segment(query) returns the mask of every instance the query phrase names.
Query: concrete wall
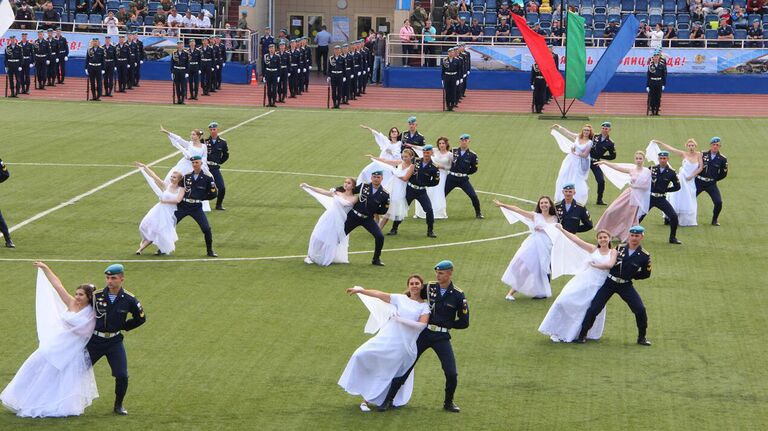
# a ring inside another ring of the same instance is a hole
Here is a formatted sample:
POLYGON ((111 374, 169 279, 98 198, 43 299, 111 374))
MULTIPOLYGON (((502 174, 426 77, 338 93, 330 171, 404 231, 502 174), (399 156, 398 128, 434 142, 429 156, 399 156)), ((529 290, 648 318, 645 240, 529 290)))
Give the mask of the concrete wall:
MULTIPOLYGON (((289 15, 318 15, 323 17, 323 24, 327 26, 329 32, 332 32, 332 16, 344 16, 349 17, 349 39, 354 41, 357 37, 357 16, 371 16, 374 30, 376 26, 376 17, 386 17, 390 25, 390 31, 396 31, 399 27, 394 19, 395 0, 347 0, 347 6, 344 10, 337 7, 338 0, 275 0, 274 31, 275 35, 282 27, 288 29, 290 25, 289 15)), ((306 34, 306 19, 304 25, 306 37, 311 35, 306 34)))

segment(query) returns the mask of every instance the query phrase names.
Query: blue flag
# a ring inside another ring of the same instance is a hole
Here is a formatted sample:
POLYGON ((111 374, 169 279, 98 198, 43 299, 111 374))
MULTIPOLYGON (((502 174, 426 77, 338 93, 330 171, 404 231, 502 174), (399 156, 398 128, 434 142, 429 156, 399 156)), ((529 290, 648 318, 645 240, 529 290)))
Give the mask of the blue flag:
POLYGON ((579 100, 590 105, 594 105, 599 95, 614 75, 624 57, 633 46, 639 27, 639 23, 635 16, 630 14, 626 16, 618 32, 609 46, 605 51, 590 75, 586 83, 584 94, 579 100))

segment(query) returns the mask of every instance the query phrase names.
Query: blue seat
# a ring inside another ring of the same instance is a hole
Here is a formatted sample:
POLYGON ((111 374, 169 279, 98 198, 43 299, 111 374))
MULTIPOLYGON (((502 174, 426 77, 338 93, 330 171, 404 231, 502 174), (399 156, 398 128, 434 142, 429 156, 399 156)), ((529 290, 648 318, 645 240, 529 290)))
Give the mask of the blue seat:
POLYGON ((595 23, 600 22, 601 22, 605 23, 607 20, 607 16, 603 14, 598 14, 594 15, 593 19, 595 23))
POLYGON ((677 23, 679 24, 684 23, 689 24, 690 22, 690 15, 686 13, 682 13, 677 15, 677 23))
POLYGON ((675 14, 669 14, 665 14, 664 13, 662 22, 665 26, 669 24, 676 24, 676 18, 675 14))
POLYGON ((652 27, 654 27, 658 24, 662 23, 662 16, 660 15, 650 15, 648 20, 648 24, 652 27))
POLYGON ((66 4, 66 1, 64 0, 53 0, 52 3, 52 4, 54 7, 58 7, 65 8, 66 4))
POLYGON ((718 22, 718 15, 716 14, 707 14, 705 17, 705 19, 703 25, 705 27, 709 27, 710 23, 714 21, 714 22, 718 22))
POLYGON ((82 24, 88 23, 88 19, 89 19, 87 14, 79 13, 78 12, 75 16, 75 23, 82 24))
POLYGON ((606 14, 607 12, 607 8, 602 6, 595 6, 593 9, 593 13, 596 14, 606 14))
POLYGON ((649 8, 648 4, 648 0, 638 0, 636 1, 635 10, 638 12, 647 12, 649 8))
POLYGON ((635 1, 633 0, 621 0, 621 11, 624 12, 628 12, 626 13, 633 12, 635 9, 635 1))
POLYGON ((539 16, 539 20, 542 22, 551 22, 553 17, 554 16, 550 13, 541 13, 539 16))
MULTIPOLYGON (((677 33, 677 35, 678 39, 689 39, 690 37, 690 31, 687 29, 679 29, 677 33)), ((682 40, 678 40, 679 41, 673 41, 672 44, 673 47, 682 47, 689 46, 690 42, 682 40)))
POLYGON ((650 0, 649 3, 649 12, 651 9, 655 9, 662 10, 663 8, 663 4, 662 0, 650 0))
POLYGON ((585 26, 588 27, 592 27, 594 21, 593 16, 594 15, 585 14, 583 15, 581 15, 585 22, 585 26))
POLYGON ((664 0, 663 3, 663 9, 665 13, 674 13, 676 10, 676 1, 674 0, 664 0))
POLYGON ((648 18, 648 14, 646 13, 638 13, 635 15, 638 21, 640 21, 645 20, 647 24, 648 18))
POLYGON ((494 0, 486 0, 485 5, 486 9, 496 10, 496 1, 494 0))
POLYGON ((458 17, 461 18, 463 17, 466 23, 470 23, 471 21, 471 12, 465 11, 461 11, 458 13, 458 17))
POLYGON ((681 13, 685 12, 689 12, 689 9, 686 0, 677 0, 677 11, 681 13))
POLYGON ((740 6, 741 8, 745 8, 746 6, 746 0, 733 0, 732 4, 734 5, 732 6, 740 6))
POLYGON ((606 27, 606 23, 604 22, 595 22, 594 25, 594 31, 598 33, 597 34, 601 36, 606 27))
POLYGON ((607 7, 607 0, 594 0, 592 4, 596 7, 607 7))
POLYGON ((516 27, 514 28, 512 28, 510 32, 510 37, 514 38, 518 38, 522 37, 520 30, 516 27))
POLYGON ((607 18, 608 22, 616 21, 616 22, 620 23, 621 21, 621 16, 619 15, 613 15, 609 14, 607 18))
POLYGON ((756 20, 760 21, 761 19, 761 15, 757 14, 749 14, 747 18, 748 22, 748 23, 751 27, 753 21, 756 20))
POLYGON ((100 14, 90 14, 88 17, 88 23, 94 25, 101 25, 103 21, 103 16, 100 14))
POLYGON ((148 2, 147 7, 148 11, 153 14, 156 13, 158 5, 159 7, 161 3, 153 1, 152 2, 148 2))
POLYGON ((768 24, 768 13, 762 16, 762 23, 765 24, 763 25, 768 24))
POLYGON ((581 7, 593 7, 594 5, 594 4, 593 0, 581 0, 581 7))
POLYGON ((549 21, 542 21, 541 24, 541 28, 547 31, 547 33, 549 33, 552 25, 553 24, 549 21))
POLYGON ((153 26, 154 24, 154 17, 149 15, 144 18, 144 25, 147 26, 153 26))
POLYGON ((202 5, 202 7, 203 10, 207 10, 211 15, 211 16, 215 17, 215 6, 212 4, 206 4, 202 5))
POLYGON ((718 35, 717 30, 711 29, 706 29, 705 32, 705 38, 708 39, 717 39, 718 35))
POLYGON ((690 23, 680 23, 678 22, 677 24, 678 32, 681 30, 690 30, 690 23))
POLYGON ((734 39, 739 40, 743 40, 747 38, 747 30, 743 29, 738 29, 734 30, 734 39))
POLYGON ((484 29, 484 36, 495 36, 496 34, 496 28, 492 26, 486 26, 484 29))
POLYGON ((43 12, 41 11, 35 11, 35 17, 36 21, 41 21, 43 16, 43 12))
MULTIPOLYGON (((189 2, 189 0, 176 0, 176 5, 183 4, 187 5, 189 2)), ((177 10, 178 12, 178 8, 177 6, 177 10)))
POLYGON ((119 1, 113 0, 108 0, 105 5, 107 9, 118 9, 120 4, 119 1))
POLYGON ((190 2, 189 7, 192 13, 196 15, 202 10, 202 7, 200 3, 196 2, 190 2))
POLYGON ((529 23, 534 23, 538 21, 539 21, 539 17, 538 13, 527 13, 526 16, 526 21, 529 23))
POLYGON ((490 13, 486 12, 484 22, 486 26, 494 26, 496 25, 497 17, 495 13, 490 13))
POLYGON ((720 0, 722 1, 722 5, 721 7, 729 9, 732 8, 733 2, 732 4, 732 0, 720 0))
POLYGON ((188 8, 188 5, 186 4, 180 3, 175 5, 176 9, 179 14, 185 14, 188 8))

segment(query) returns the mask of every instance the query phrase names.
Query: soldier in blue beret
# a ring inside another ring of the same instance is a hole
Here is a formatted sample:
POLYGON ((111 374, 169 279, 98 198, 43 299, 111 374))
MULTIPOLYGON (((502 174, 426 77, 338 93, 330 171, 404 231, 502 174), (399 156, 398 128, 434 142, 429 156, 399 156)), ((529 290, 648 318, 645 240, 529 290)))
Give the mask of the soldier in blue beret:
POLYGON ((650 346, 650 341, 646 339, 647 321, 647 314, 643 302, 634 287, 632 280, 648 279, 651 274, 651 255, 640 245, 644 237, 645 229, 638 225, 630 228, 628 242, 617 246, 617 257, 614 265, 610 270, 605 282, 597 292, 590 305, 583 320, 581 330, 577 339, 577 343, 585 343, 587 333, 594 323, 596 317, 603 309, 608 301, 614 294, 618 294, 627 304, 635 315, 638 332, 637 345, 650 346))
POLYGON ((485 218, 482 214, 478 197, 470 181, 469 177, 477 172, 479 160, 477 154, 472 151, 469 147, 471 136, 463 133, 460 137, 460 143, 459 148, 452 148, 453 158, 450 170, 445 182, 445 194, 446 198, 453 189, 458 187, 467 194, 471 201, 476 214, 476 218, 481 219, 485 218))
POLYGON ((658 116, 661 104, 662 93, 665 88, 667 72, 666 61, 662 58, 660 49, 657 49, 648 63, 646 92, 648 92, 648 104, 647 108, 653 116, 658 116))
MULTIPOLYGON (((675 210, 667 199, 666 194, 675 192, 681 189, 681 185, 676 172, 668 165, 669 154, 666 150, 658 153, 659 164, 652 167, 651 172, 652 180, 650 194, 650 204, 649 209, 655 207, 661 210, 665 216, 665 224, 670 224, 670 230, 669 243, 674 244, 682 244, 676 237, 676 233, 679 223, 678 216, 675 210)), ((647 214, 646 212, 639 220, 641 222, 647 214)))
POLYGON ((398 139, 401 141, 402 145, 401 151, 410 146, 424 147, 425 137, 419 133, 417 129, 418 125, 417 120, 415 116, 410 116, 407 121, 408 125, 408 130, 401 133, 398 139))
POLYGON ((99 45, 99 38, 94 37, 86 53, 85 72, 88 77, 89 81, 91 96, 91 100, 95 101, 99 101, 102 95, 103 85, 103 76, 105 73, 104 66, 105 52, 99 45))
POLYGON ((204 142, 207 147, 207 164, 210 172, 214 179, 218 192, 215 209, 220 211, 224 211, 223 202, 226 190, 224 179, 221 173, 221 166, 229 159, 228 144, 219 134, 219 125, 216 121, 209 123, 209 137, 204 142))
POLYGON ((264 74, 266 69, 266 66, 264 62, 264 58, 268 51, 268 47, 273 44, 274 44, 275 40, 271 33, 271 27, 265 27, 263 31, 263 37, 262 35, 259 41, 261 60, 261 73, 264 74))
MULTIPOLYGON (((5 241, 5 246, 8 248, 15 248, 15 245, 11 239, 11 238, 7 224, 2 215, 2 212, 0 212, 0 233, 2 234, 5 241)), ((0 158, 0 183, 6 181, 10 176, 7 167, 0 158)))
POLYGON ((105 269, 106 287, 93 295, 93 304, 96 320, 94 331, 87 345, 91 363, 95 365, 100 358, 106 356, 115 380, 115 394, 114 413, 121 415, 127 415, 127 411, 123 405, 128 386, 127 356, 123 343, 122 331, 130 331, 144 324, 146 320, 145 313, 139 301, 134 295, 123 288, 124 280, 124 267, 120 264, 112 264, 105 269), (132 319, 127 319, 129 312, 132 319))
POLYGON ((345 69, 345 59, 342 55, 340 45, 335 45, 333 51, 333 55, 328 58, 328 64, 327 68, 329 75, 328 80, 331 87, 331 95, 334 109, 339 109, 344 99, 343 85, 347 79, 344 77, 345 69))
MULTIPOLYGON (((423 158, 414 158, 413 163, 414 168, 410 176, 407 181, 406 194, 407 207, 415 200, 419 202, 426 214, 427 236, 431 238, 436 238, 434 231, 434 214, 431 202, 427 192, 427 188, 437 186, 439 183, 440 174, 439 170, 432 160, 433 147, 431 145, 423 146, 423 158)), ((390 232, 386 235, 397 235, 399 226, 403 220, 398 220, 394 222, 390 232)), ((398 162, 385 160, 380 161, 397 166, 398 162)))
POLYGON ((574 200, 575 190, 575 183, 568 183, 563 185, 563 199, 555 204, 555 209, 559 222, 565 230, 571 233, 586 232, 594 227, 587 209, 574 200))
POLYGON ((184 176, 184 185, 185 191, 183 200, 178 203, 175 215, 178 224, 187 216, 192 217, 197 223, 204 235, 207 252, 207 256, 212 257, 218 257, 212 247, 212 232, 208 221, 202 206, 203 201, 213 199, 217 197, 218 193, 214 178, 206 174, 202 169, 202 156, 195 155, 190 158, 193 170, 192 172, 184 176))
POLYGON ((274 44, 269 44, 268 51, 263 57, 263 63, 265 67, 263 70, 263 81, 266 85, 266 96, 268 100, 268 104, 265 106, 274 107, 277 100, 278 86, 279 75, 282 61, 280 56, 276 52, 274 44))
POLYGON ((711 223, 714 226, 720 226, 719 220, 719 215, 722 209, 723 201, 717 183, 726 178, 728 171, 728 162, 726 157, 720 152, 721 142, 721 137, 713 137, 710 141, 710 150, 702 153, 703 170, 695 178, 696 192, 697 197, 701 192, 706 192, 712 200, 714 205, 711 223))
POLYGON ((381 183, 383 176, 383 171, 379 170, 371 173, 371 183, 363 183, 355 187, 353 193, 358 195, 358 200, 349 212, 344 226, 345 234, 348 234, 357 227, 361 226, 367 230, 375 239, 375 249, 371 264, 378 266, 384 266, 380 258, 384 243, 384 236, 379 226, 373 218, 377 215, 384 215, 389 211, 390 195, 384 188, 381 183))
POLYGON ((4 63, 8 83, 6 87, 6 91, 10 86, 11 96, 9 97, 16 98, 22 90, 22 84, 23 80, 22 73, 23 70, 22 65, 23 59, 22 48, 17 43, 15 35, 11 35, 9 38, 9 42, 4 51, 5 56, 4 63))
MULTIPOLYGON (((428 283, 422 288, 422 298, 426 299, 431 311, 427 327, 422 331, 417 340, 417 361, 427 349, 433 349, 439 358, 446 378, 444 403, 443 408, 450 412, 459 413, 460 409, 454 402, 454 396, 457 386, 457 370, 455 358, 452 348, 450 330, 455 329, 466 329, 469 325, 469 314, 468 303, 463 291, 453 284, 452 279, 454 264, 449 260, 442 260, 434 267, 437 281, 428 283)), ((403 375, 393 379, 384 401, 376 410, 385 411, 392 408, 394 398, 400 388, 406 381, 415 364, 403 375)))
POLYGON ((597 205, 607 205, 603 200, 603 196, 605 188, 605 179, 602 171, 596 163, 601 160, 614 160, 616 157, 615 144, 610 138, 611 126, 610 122, 606 121, 601 124, 601 133, 593 137, 593 144, 590 153, 591 164, 590 168, 597 184, 597 205))
MULTIPOLYGON (((174 92, 174 103, 179 104, 185 104, 185 100, 187 89, 187 80, 189 76, 189 54, 184 48, 184 42, 180 38, 177 42, 177 50, 172 53, 171 58, 171 70, 174 92)), ((134 85, 135 79, 135 75, 129 73, 128 84, 129 90, 134 85)), ((135 68, 129 60, 130 65, 135 68)))

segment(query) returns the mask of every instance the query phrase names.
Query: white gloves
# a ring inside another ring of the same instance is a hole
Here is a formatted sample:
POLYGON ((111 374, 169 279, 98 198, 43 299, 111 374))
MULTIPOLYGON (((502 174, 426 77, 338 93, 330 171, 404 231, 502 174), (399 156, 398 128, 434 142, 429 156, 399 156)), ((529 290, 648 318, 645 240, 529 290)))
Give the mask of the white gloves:
POLYGON ((219 65, 216 65, 216 69, 219 69, 219 65))
POLYGON ((357 76, 361 76, 361 72, 359 72, 358 71, 357 76))
POLYGON ((531 90, 534 90, 534 85, 532 85, 530 86, 531 90))
POLYGON ((277 81, 279 84, 280 80, 280 77, 277 77, 277 81))
POLYGON ((307 69, 312 70, 312 66, 308 66, 310 67, 307 69))
POLYGON ((346 78, 343 78, 343 82, 346 82, 346 78))
POLYGON ((103 70, 101 70, 101 74, 105 74, 105 71, 103 70))
POLYGON ((329 84, 331 80, 329 76, 327 79, 326 77, 326 80, 329 84))
POLYGON ((88 77, 89 73, 87 69, 86 70, 85 68, 85 73, 88 77))
POLYGON ((665 86, 662 86, 662 90, 665 90, 665 86))
POLYGON ((291 73, 288 73, 287 76, 290 77, 291 75, 291 73))
POLYGON ((65 56, 64 59, 64 61, 68 61, 68 56, 65 56))
POLYGON ((203 73, 199 70, 198 73, 199 74, 203 73))
POLYGON ((171 78, 173 81, 174 77, 173 72, 171 75, 171 78))
POLYGON ((185 73, 185 78, 189 78, 189 74, 187 73, 185 73))
POLYGON ((307 69, 305 68, 303 68, 303 72, 306 73, 307 71, 307 69))
POLYGON ((19 67, 18 70, 19 71, 21 72, 22 71, 22 67, 19 67))
POLYGON ((456 81, 456 85, 459 85, 459 81, 457 79, 456 81))
POLYGON ((50 61, 48 60, 46 60, 46 65, 50 65, 50 61))
POLYGON ((56 63, 59 63, 59 59, 57 57, 56 59, 56 63))
POLYGON ((127 66, 127 67, 129 70, 131 66, 130 65, 129 63, 127 66))
POLYGON ((144 62, 145 61, 141 60, 140 59, 139 64, 143 64, 144 62))
POLYGON ((649 87, 646 87, 646 92, 649 92, 649 87))

